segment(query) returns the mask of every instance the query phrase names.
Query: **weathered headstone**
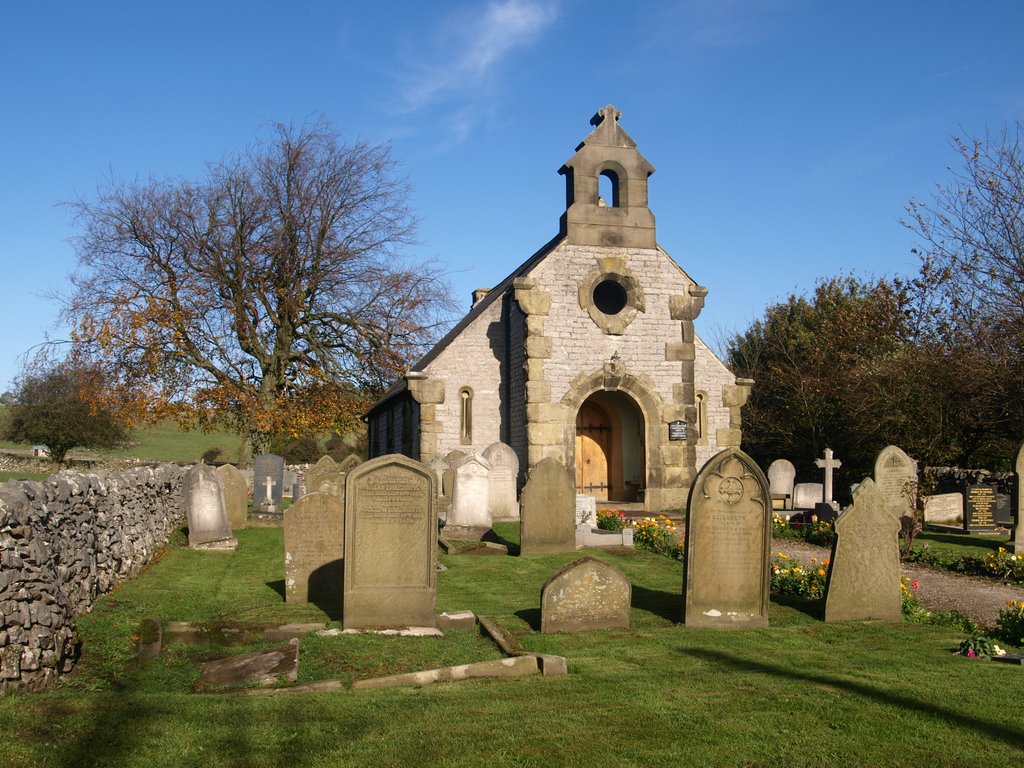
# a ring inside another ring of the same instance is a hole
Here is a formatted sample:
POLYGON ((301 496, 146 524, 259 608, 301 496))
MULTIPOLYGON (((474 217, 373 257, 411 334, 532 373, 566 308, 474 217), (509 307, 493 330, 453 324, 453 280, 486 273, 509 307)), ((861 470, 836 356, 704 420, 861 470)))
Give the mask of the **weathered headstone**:
POLYGON ((517 483, 519 468, 519 460, 514 450, 504 443, 496 442, 487 447, 482 454, 484 459, 490 464, 490 512, 492 520, 505 521, 518 520, 517 483))
POLYGON ((622 572, 610 565, 594 558, 587 557, 566 566, 547 580, 542 589, 541 600, 541 632, 580 631, 607 628, 629 628, 631 597, 631 584, 622 572))
POLYGON ((799 510, 810 510, 814 509, 816 505, 823 502, 824 498, 824 489, 822 484, 816 483, 798 483, 794 485, 793 502, 793 508, 799 510))
POLYGON ((854 493, 853 503, 836 520, 830 572, 826 586, 825 621, 861 620, 874 619, 893 621, 900 619, 902 603, 898 536, 900 529, 900 520, 872 479, 866 477, 854 493))
POLYGON ((489 499, 490 489, 490 482, 489 478, 490 466, 486 460, 473 452, 453 462, 452 467, 454 477, 451 507, 446 519, 445 532, 447 537, 456 534, 477 538, 490 529, 491 523, 489 499))
POLYGON ((395 628, 410 626, 434 626, 436 593, 437 500, 434 474, 425 465, 403 456, 392 454, 366 461, 347 475, 345 513, 345 563, 343 624, 346 629, 395 628))
POLYGON ((925 524, 954 527, 963 527, 963 495, 958 493, 937 494, 924 498, 924 520, 925 524))
POLYGON ((712 457, 698 473, 691 487, 687 507, 686 561, 683 590, 684 599, 683 620, 686 626, 709 627, 768 626, 771 507, 767 479, 753 460, 738 448, 728 448, 712 457))
POLYGON ((327 493, 343 499, 344 495, 346 473, 336 470, 327 471, 316 474, 311 482, 307 480, 306 489, 306 494, 317 493, 327 493))
POLYGON ((547 457, 536 464, 530 473, 522 493, 520 503, 521 554, 526 555, 575 551, 576 528, 575 523, 575 484, 563 465, 553 458, 547 457))
POLYGON ((324 474, 338 470, 338 466, 334 459, 328 455, 324 455, 306 472, 305 477, 306 492, 309 493, 315 492, 312 489, 316 482, 318 477, 324 474))
POLYGON ((994 484, 984 483, 976 483, 965 486, 965 502, 964 525, 965 530, 976 531, 990 531, 995 529, 996 525, 994 515, 997 489, 994 484))
POLYGON ((1014 523, 1013 519, 1011 498, 1009 494, 1001 493, 997 492, 993 509, 993 516, 997 526, 1008 529, 1012 527, 1014 523))
POLYGON ((193 548, 222 549, 234 549, 237 545, 237 541, 233 536, 228 520, 223 491, 216 469, 210 465, 198 464, 188 470, 183 481, 184 504, 187 517, 189 546, 193 548))
POLYGON ((305 481, 297 481, 292 484, 291 497, 293 502, 300 500, 300 499, 307 494, 305 481))
POLYGON ((908 517, 913 519, 915 515, 914 505, 916 500, 917 478, 917 462, 910 458, 903 450, 896 446, 890 444, 878 454, 874 467, 874 481, 884 501, 898 518, 908 517))
POLYGON ((363 459, 355 454, 350 454, 344 458, 338 466, 339 470, 345 473, 351 472, 354 469, 363 463, 363 459))
POLYGON ((824 451, 824 458, 815 460, 816 466, 824 470, 823 494, 824 494, 823 502, 827 504, 831 504, 833 500, 833 471, 841 467, 842 463, 840 460, 834 458, 833 452, 830 448, 826 447, 824 451))
POLYGON ((281 509, 283 494, 284 458, 274 454, 265 454, 255 457, 254 465, 253 504, 258 509, 265 507, 270 503, 276 511, 281 509))
POLYGON ((233 531, 242 529, 247 527, 249 505, 247 484, 243 473, 232 464, 223 464, 216 470, 222 486, 229 525, 233 531))
POLYGON ((335 608, 340 612, 342 604, 344 569, 344 504, 339 497, 323 493, 311 493, 294 502, 284 513, 285 593, 287 602, 311 602, 335 608))
POLYGON ((779 459, 772 462, 769 466, 767 475, 774 510, 792 510, 794 507, 793 503, 794 483, 796 472, 795 466, 789 461, 785 459, 779 459))

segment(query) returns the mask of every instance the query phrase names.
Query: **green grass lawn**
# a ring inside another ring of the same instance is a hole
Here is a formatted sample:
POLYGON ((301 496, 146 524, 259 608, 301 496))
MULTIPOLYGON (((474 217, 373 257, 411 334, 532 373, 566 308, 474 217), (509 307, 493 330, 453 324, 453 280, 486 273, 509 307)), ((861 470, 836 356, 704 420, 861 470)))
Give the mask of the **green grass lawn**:
POLYGON ((983 557, 988 554, 997 551, 999 547, 1005 547, 1012 537, 1006 535, 986 534, 965 534, 943 533, 931 531, 923 531, 915 538, 914 549, 922 549, 926 543, 931 552, 938 555, 961 556, 970 555, 978 557, 983 557))
MULTIPOLYGON (((79 623, 83 654, 76 671, 47 693, 0 698, 0 765, 7 766, 478 766, 1018 766, 1024 745, 1024 669, 951 655, 963 635, 949 629, 900 623, 821 623, 806 602, 772 601, 771 628, 739 631, 686 629, 677 624, 681 600, 681 564, 643 551, 587 552, 624 570, 634 586, 630 629, 549 635, 538 634, 540 588, 547 577, 581 554, 532 557, 441 556, 448 569, 438 574, 437 610, 467 609, 494 616, 517 635, 526 650, 566 656, 570 673, 567 677, 462 682, 410 688, 266 698, 194 694, 195 661, 228 652, 225 648, 172 645, 149 667, 132 666, 133 635, 146 615, 170 620, 267 622, 330 621, 338 615, 334 608, 283 602, 283 537, 279 529, 251 529, 238 532, 240 546, 235 553, 200 552, 174 547, 136 579, 103 598, 79 623)), ((308 637, 300 645, 300 680, 338 678, 345 680, 495 658, 498 651, 475 631, 449 631, 444 638, 308 637)), ((497 532, 515 540, 514 525, 497 532)))

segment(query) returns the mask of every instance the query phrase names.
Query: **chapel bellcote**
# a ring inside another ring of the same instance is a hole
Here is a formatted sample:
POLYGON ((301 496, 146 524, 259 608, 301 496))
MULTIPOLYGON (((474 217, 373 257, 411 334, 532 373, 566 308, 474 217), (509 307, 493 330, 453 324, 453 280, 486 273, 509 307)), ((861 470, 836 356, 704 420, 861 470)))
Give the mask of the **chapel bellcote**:
POLYGON ((561 221, 562 232, 569 244, 656 248, 654 216, 648 208, 648 178, 655 170, 636 149, 636 144, 619 124, 620 112, 608 104, 596 113, 590 123, 596 127, 577 148, 576 152, 558 171, 566 177, 567 207, 561 221))

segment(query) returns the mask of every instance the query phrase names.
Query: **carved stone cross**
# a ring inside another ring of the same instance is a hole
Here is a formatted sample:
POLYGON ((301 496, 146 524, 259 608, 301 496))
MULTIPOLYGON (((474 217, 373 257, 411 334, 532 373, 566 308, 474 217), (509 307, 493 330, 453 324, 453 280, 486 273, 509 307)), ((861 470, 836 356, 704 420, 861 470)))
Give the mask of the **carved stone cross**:
POLYGON ((842 463, 840 460, 834 458, 832 449, 826 447, 824 451, 824 458, 815 460, 816 467, 824 469, 824 502, 830 504, 833 502, 833 470, 841 467, 842 463))
POLYGON ((269 475, 264 477, 265 489, 265 498, 263 504, 267 506, 272 511, 274 507, 274 504, 272 490, 275 485, 276 487, 276 481, 269 475))

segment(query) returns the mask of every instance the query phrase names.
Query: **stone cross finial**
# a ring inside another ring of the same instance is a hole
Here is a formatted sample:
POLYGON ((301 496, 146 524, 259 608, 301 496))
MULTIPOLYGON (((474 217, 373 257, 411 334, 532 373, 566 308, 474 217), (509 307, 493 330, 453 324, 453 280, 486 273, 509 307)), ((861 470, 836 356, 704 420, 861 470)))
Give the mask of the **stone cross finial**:
POLYGON ((828 504, 832 504, 833 484, 833 470, 841 467, 842 463, 839 459, 834 459, 832 450, 826 447, 824 451, 824 458, 815 460, 816 467, 824 469, 824 502, 828 504))
POLYGON ((609 104, 599 110, 594 116, 591 121, 591 124, 596 126, 607 120, 613 125, 621 116, 621 112, 614 107, 613 105, 609 104))

